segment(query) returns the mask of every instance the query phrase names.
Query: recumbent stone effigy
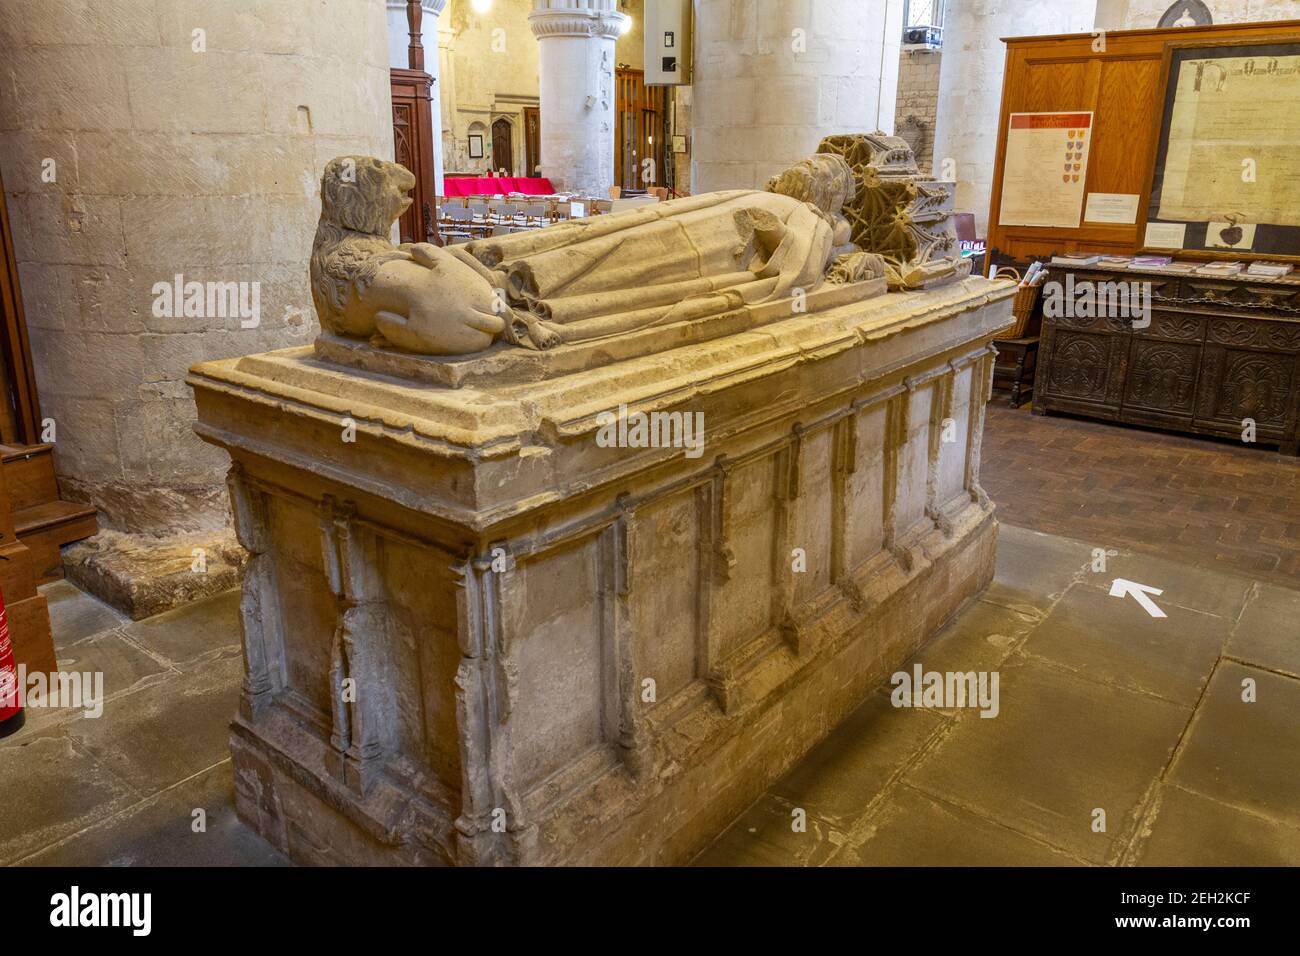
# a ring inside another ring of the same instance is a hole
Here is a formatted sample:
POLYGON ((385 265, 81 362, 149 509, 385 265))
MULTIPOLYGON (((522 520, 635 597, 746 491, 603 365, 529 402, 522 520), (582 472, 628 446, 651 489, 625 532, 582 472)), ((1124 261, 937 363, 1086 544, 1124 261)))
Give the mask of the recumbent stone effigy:
POLYGON ((919 182, 903 141, 875 134, 835 138, 761 190, 722 191, 448 248, 388 241, 411 184, 403 168, 368 157, 339 158, 327 166, 310 278, 322 331, 315 345, 201 364, 192 371, 202 437, 228 450, 235 525, 251 557, 241 602, 246 673, 231 740, 240 817, 298 862, 446 864, 682 863, 858 704, 992 577, 996 521, 978 480, 984 403, 991 383, 991 339, 1009 324, 1013 284, 969 277, 946 222, 949 185, 919 182), (692 444, 596 440, 612 419, 703 422, 692 444))

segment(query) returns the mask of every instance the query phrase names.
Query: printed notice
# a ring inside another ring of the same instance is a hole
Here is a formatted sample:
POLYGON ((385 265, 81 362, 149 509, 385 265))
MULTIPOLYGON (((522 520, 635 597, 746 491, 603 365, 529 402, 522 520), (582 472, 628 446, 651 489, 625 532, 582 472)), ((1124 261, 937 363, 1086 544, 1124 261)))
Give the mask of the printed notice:
POLYGON ((1146 230, 1144 247, 1181 250, 1185 241, 1186 223, 1170 223, 1148 222, 1146 230))
POLYGON ((1093 112, 1070 113, 1014 113, 1010 114, 999 218, 1000 225, 1077 228, 1081 225, 1093 112))
POLYGON ((1140 197, 1136 194, 1111 194, 1109 193, 1088 193, 1084 220, 1090 223, 1136 224, 1140 197))

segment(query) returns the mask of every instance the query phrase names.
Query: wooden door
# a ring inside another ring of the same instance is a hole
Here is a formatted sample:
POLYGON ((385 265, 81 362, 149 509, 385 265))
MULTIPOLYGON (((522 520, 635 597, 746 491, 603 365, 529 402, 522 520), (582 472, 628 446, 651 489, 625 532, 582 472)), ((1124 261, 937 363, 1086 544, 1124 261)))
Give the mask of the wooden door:
POLYGON ((524 171, 524 175, 531 177, 540 175, 540 112, 538 107, 523 107, 523 115, 525 146, 525 155, 526 167, 524 171))
POLYGON ((623 189, 644 189, 649 186, 662 186, 668 183, 665 161, 668 120, 668 98, 670 87, 645 85, 643 70, 617 69, 616 77, 615 181, 623 189), (647 158, 653 161, 647 165, 647 158))
POLYGON ((506 118, 499 118, 492 123, 492 142, 493 168, 498 174, 510 176, 514 176, 513 145, 511 124, 506 118))

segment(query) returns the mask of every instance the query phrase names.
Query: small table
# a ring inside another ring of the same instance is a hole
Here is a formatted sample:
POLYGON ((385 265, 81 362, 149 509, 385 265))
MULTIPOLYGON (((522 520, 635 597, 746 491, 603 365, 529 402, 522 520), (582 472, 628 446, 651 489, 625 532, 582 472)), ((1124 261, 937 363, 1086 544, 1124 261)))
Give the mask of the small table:
POLYGON ((993 344, 998 353, 993 372, 993 387, 997 390, 1010 390, 1010 407, 1017 408, 1025 401, 1032 397, 1039 344, 1039 336, 1010 339, 995 339, 993 344))

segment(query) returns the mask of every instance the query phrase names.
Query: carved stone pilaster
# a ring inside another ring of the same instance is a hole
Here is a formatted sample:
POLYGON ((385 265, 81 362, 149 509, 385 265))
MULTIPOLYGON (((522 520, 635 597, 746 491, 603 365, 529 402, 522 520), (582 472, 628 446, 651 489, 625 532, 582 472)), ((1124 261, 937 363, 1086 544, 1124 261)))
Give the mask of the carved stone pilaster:
POLYGON ((855 410, 837 421, 833 427, 831 472, 832 486, 832 541, 830 582, 837 585, 844 580, 847 567, 847 515, 850 481, 857 468, 857 444, 858 434, 857 415, 855 410))
POLYGON ((283 647, 279 631, 280 625, 279 602, 274 576, 273 557, 270 553, 271 541, 267 526, 265 501, 262 493, 248 482, 242 465, 236 462, 228 469, 227 478, 238 542, 252 555, 243 579, 240 604, 245 671, 240 701, 240 714, 245 720, 255 721, 283 686, 283 647))
POLYGON ((339 607, 330 653, 331 751, 327 759, 331 771, 351 788, 363 793, 370 788, 386 757, 392 737, 391 708, 384 698, 388 682, 378 648, 386 644, 387 620, 384 592, 380 579, 376 538, 353 522, 355 508, 348 502, 340 503, 327 494, 321 506, 322 545, 326 578, 339 607))
POLYGON ((711 544, 712 570, 717 580, 726 582, 737 562, 730 540, 730 489, 728 480, 732 466, 720 455, 714 466, 711 485, 708 519, 710 531, 708 538, 711 544))
POLYGON ((507 833, 521 825, 521 809, 509 794, 502 774, 506 743, 502 738, 502 729, 509 716, 510 700, 509 689, 501 687, 503 674, 498 657, 497 636, 500 626, 498 577, 489 558, 472 560, 457 565, 458 642, 462 658, 455 677, 458 737, 462 771, 461 814, 456 820, 458 862, 469 866, 511 862, 512 855, 507 833))
POLYGON ((800 543, 795 540, 795 529, 797 525, 797 500, 800 494, 804 427, 797 422, 792 429, 790 441, 774 455, 775 474, 772 493, 775 522, 773 565, 776 570, 775 585, 772 591, 772 619, 778 622, 785 640, 796 648, 799 640, 792 628, 793 610, 796 598, 795 573, 792 565, 795 547, 803 546, 806 560, 807 542, 800 543))
POLYGON ((883 443, 884 466, 882 480, 882 523, 884 548, 893 554, 906 571, 911 569, 911 553, 897 547, 898 527, 897 503, 900 478, 901 452, 907 440, 911 393, 908 389, 889 400, 886 411, 886 428, 883 443))
POLYGON ((938 498, 944 426, 951 418, 953 401, 954 375, 950 370, 935 382, 929 427, 926 514, 947 538, 953 534, 952 523, 942 510, 941 503, 938 498))
POLYGON ((605 533, 604 549, 607 578, 606 595, 609 603, 606 614, 606 627, 611 639, 615 663, 618 704, 618 754, 633 779, 640 780, 650 767, 651 757, 644 730, 643 707, 640 695, 641 690, 633 654, 633 628, 630 605, 632 556, 635 545, 635 514, 624 496, 617 501, 618 516, 605 533))
POLYGON ((975 359, 972 366, 971 400, 971 412, 965 473, 965 483, 973 500, 986 510, 991 507, 990 501, 979 480, 986 407, 992 396, 994 367, 996 352, 991 346, 975 359))

